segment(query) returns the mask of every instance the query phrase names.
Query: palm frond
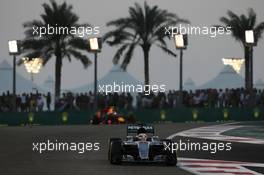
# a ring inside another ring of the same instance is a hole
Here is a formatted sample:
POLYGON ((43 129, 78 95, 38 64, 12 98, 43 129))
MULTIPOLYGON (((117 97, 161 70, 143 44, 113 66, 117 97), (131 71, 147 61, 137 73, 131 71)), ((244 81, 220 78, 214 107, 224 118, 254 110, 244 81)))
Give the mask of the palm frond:
POLYGON ((264 22, 263 22, 259 24, 255 27, 254 31, 255 37, 257 41, 261 38, 262 38, 262 35, 264 31, 264 22))
POLYGON ((134 43, 132 44, 131 44, 129 48, 124 57, 124 59, 122 63, 121 68, 124 68, 122 69, 126 70, 127 66, 130 62, 131 58, 132 58, 133 54, 136 44, 134 43))
POLYGON ((174 56, 172 57, 177 57, 177 54, 176 54, 168 48, 166 46, 158 44, 155 45, 160 48, 166 53, 169 55, 174 56))
POLYGON ((134 37, 135 36, 127 31, 123 30, 113 30, 115 31, 111 31, 104 35, 104 37, 103 37, 105 41, 107 41, 107 42, 110 46, 122 44, 122 42, 127 41, 132 41, 134 37), (113 38, 113 40, 107 40, 109 38, 113 38))
POLYGON ((125 50, 126 50, 129 45, 130 44, 125 44, 123 45, 119 48, 114 56, 113 61, 114 64, 117 64, 119 62, 120 58, 125 50))
POLYGON ((90 57, 88 57, 80 52, 75 50, 76 49, 68 49, 68 53, 72 55, 78 60, 82 61, 81 62, 84 66, 86 69, 91 63, 91 62, 89 58, 90 57))
POLYGON ((248 10, 248 24, 249 22, 248 27, 250 28, 254 28, 254 27, 256 23, 256 15, 255 11, 251 8, 249 9, 248 10))
POLYGON ((68 43, 70 46, 76 49, 84 50, 88 51, 88 41, 84 40, 84 39, 79 37, 75 37, 75 38, 70 39, 68 43))

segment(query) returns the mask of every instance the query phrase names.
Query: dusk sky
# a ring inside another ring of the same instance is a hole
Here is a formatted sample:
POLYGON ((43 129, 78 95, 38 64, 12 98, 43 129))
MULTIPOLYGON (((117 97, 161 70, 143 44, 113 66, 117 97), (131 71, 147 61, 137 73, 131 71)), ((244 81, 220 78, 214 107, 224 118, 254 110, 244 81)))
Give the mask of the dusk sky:
MULTIPOLYGON (((220 58, 227 57, 232 57, 243 58, 244 55, 242 45, 236 41, 229 35, 220 35, 215 38, 204 36, 193 35, 189 37, 189 45, 183 56, 184 62, 184 80, 190 77, 199 86, 216 76, 224 67, 220 58)), ((257 14, 257 23, 264 21, 264 0, 186 0, 182 1, 174 0, 149 0, 147 4, 153 5, 157 5, 161 8, 177 14, 178 16, 189 20, 192 26, 211 26, 215 24, 220 24, 219 18, 226 15, 227 10, 231 10, 237 14, 246 14, 249 7, 253 8, 257 14)), ((11 64, 13 59, 8 53, 8 40, 25 38, 24 33, 23 23, 35 19, 40 19, 39 15, 43 12, 42 3, 48 0, 1 0, 0 5, 0 63, 5 59, 11 64)), ((128 16, 128 8, 138 2, 143 5, 144 1, 122 0, 114 0, 110 1, 102 0, 68 0, 67 2, 73 5, 73 10, 80 18, 80 23, 90 23, 95 26, 99 26, 102 35, 111 28, 105 26, 108 21, 122 17, 128 16)), ((165 84, 167 89, 178 88, 179 66, 179 60, 168 55, 161 51, 156 47, 152 47, 150 53, 150 80, 151 84, 165 84)), ((62 89, 67 89, 93 82, 93 64, 85 70, 80 62, 73 59, 71 63, 64 59, 62 71, 62 89)), ((112 59, 117 48, 112 48, 104 44, 102 52, 98 57, 98 78, 103 77, 112 67, 112 59)), ((264 39, 261 39, 256 47, 254 47, 254 81, 264 76, 263 65, 264 67, 264 39)), ((143 82, 144 78, 143 61, 143 51, 138 47, 128 68, 128 72, 137 79, 143 82)), ((53 57, 35 78, 36 82, 41 85, 49 75, 54 77, 55 60, 53 57)), ((17 71, 29 80, 30 78, 26 71, 24 66, 19 66, 17 71)), ((174 45, 171 40, 167 43, 174 49, 174 45)), ((89 54, 89 55, 93 62, 93 55, 89 54)), ((175 52, 179 55, 179 50, 175 52)))

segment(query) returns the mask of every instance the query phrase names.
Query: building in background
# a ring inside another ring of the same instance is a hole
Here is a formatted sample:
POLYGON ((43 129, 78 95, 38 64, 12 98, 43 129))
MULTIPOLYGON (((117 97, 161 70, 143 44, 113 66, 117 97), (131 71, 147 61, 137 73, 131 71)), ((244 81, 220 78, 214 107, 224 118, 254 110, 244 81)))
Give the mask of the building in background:
POLYGON ((191 78, 188 78, 184 83, 183 89, 188 91, 192 90, 192 91, 196 89, 196 86, 194 82, 191 78))
MULTIPOLYGON (((123 70, 120 66, 121 65, 116 64, 115 66, 114 64, 112 68, 105 76, 98 80, 98 86, 109 85, 113 85, 114 81, 116 83, 114 84, 123 85, 142 85, 144 84, 136 79, 126 71, 123 70)), ((94 87, 94 83, 90 83, 70 90, 70 91, 75 92, 87 92, 91 91, 93 92, 94 87)))
POLYGON ((254 87, 255 88, 264 90, 264 81, 262 79, 258 79, 255 84, 254 87))
POLYGON ((54 94, 55 85, 55 81, 52 77, 52 76, 49 75, 45 81, 43 83, 41 87, 44 89, 46 90, 44 91, 51 92, 49 93, 54 94))
POLYGON ((243 78, 234 70, 232 66, 228 65, 226 65, 223 69, 216 77, 199 87, 199 89, 207 89, 212 88, 217 89, 234 88, 240 88, 244 87, 244 78, 243 78))

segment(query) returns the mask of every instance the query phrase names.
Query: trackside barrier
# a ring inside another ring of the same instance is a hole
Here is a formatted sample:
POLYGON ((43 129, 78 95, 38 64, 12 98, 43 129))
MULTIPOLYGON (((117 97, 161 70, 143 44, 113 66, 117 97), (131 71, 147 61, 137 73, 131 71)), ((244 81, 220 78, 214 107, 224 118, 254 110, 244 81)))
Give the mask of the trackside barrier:
MULTIPOLYGON (((164 109, 146 109, 124 110, 119 110, 121 114, 128 115, 133 115, 137 121, 149 123, 170 121, 171 122, 179 122, 202 121, 208 122, 223 121, 253 121, 264 120, 264 107, 259 107, 255 108, 186 108, 164 109)), ((0 113, 0 125, 14 125, 12 126, 29 124, 52 125, 58 125, 67 124, 72 125, 85 124, 89 124, 92 117, 94 113, 91 111, 71 112, 67 111, 59 112, 53 111, 55 112, 35 112, 37 113, 29 112, 30 113, 22 112, 10 112, 0 113)))

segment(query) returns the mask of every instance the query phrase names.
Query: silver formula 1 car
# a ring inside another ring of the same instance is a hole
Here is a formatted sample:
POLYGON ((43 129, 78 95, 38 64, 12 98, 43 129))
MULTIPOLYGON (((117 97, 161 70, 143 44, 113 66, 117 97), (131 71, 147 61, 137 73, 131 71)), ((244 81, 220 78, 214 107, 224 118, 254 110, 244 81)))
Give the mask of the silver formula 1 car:
POLYGON ((109 143, 108 158, 111 164, 120 164, 123 162, 128 162, 132 161, 137 162, 164 162, 170 166, 175 166, 177 163, 177 157, 176 152, 171 152, 170 149, 164 149, 168 146, 165 145, 169 145, 173 142, 168 139, 159 139, 159 137, 154 135, 154 127, 150 125, 144 124, 138 124, 134 125, 127 125, 127 137, 123 140, 120 138, 110 138, 109 143))

